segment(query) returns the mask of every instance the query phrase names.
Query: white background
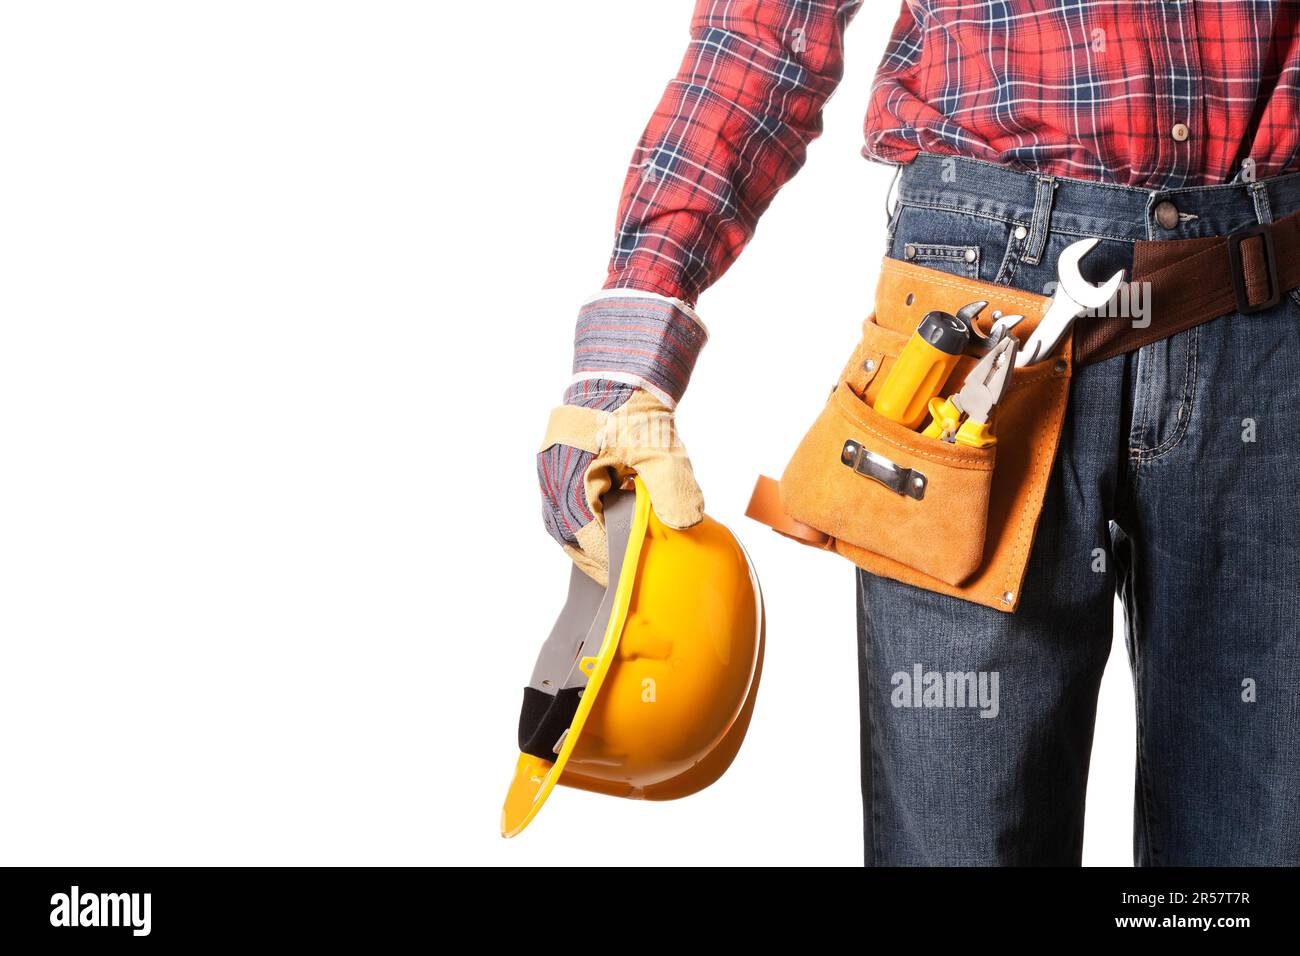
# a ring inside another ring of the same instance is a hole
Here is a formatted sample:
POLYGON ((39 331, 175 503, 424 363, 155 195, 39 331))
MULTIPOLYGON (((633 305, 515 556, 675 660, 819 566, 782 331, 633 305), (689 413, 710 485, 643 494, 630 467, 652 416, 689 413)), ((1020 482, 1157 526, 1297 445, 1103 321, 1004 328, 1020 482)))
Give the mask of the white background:
MULTIPOLYGON (((691 0, 441 3, 7 3, 0 18, 0 752, 0 863, 18 864, 448 863, 859 864, 861 856, 852 567, 786 542, 741 516, 755 473, 777 473, 820 404, 871 303, 890 173, 859 158, 862 113, 897 4, 867 4, 849 33, 847 74, 803 173, 780 195, 743 258, 700 303, 712 336, 678 417, 712 513, 742 535, 760 570, 769 610, 767 666, 749 739, 730 772, 708 792, 671 804, 641 804, 561 789, 520 839, 498 837, 498 812, 513 765, 520 689, 563 596, 568 562, 541 529, 533 457, 549 411, 566 384, 575 308, 603 280, 620 184, 634 144, 685 48, 691 0)), ((1132 691, 1119 643, 1103 687, 1088 804, 1086 863, 1129 865, 1133 770, 1132 691)))

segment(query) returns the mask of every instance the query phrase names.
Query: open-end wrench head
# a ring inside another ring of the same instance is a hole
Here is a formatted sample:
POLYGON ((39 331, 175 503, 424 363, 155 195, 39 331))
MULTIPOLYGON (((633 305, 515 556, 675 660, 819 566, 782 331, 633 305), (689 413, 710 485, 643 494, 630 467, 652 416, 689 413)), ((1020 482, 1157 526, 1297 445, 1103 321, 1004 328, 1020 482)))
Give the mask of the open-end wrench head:
POLYGON ((1080 269, 1081 260, 1100 242, 1099 238, 1090 238, 1073 243, 1062 250, 1058 258, 1058 282, 1067 296, 1080 306, 1080 311, 1099 308, 1111 300, 1124 278, 1124 270, 1117 272, 1101 285, 1093 284, 1084 278, 1080 269))
POLYGON ((1112 299, 1125 277, 1122 269, 1100 286, 1085 280, 1079 268, 1080 260, 1101 241, 1095 237, 1073 243, 1062 250, 1058 257, 1057 269, 1058 277, 1057 288, 1047 312, 1025 342, 1016 359, 1016 366, 1021 367, 1042 360, 1058 345, 1076 318, 1087 312, 1104 306, 1112 299))

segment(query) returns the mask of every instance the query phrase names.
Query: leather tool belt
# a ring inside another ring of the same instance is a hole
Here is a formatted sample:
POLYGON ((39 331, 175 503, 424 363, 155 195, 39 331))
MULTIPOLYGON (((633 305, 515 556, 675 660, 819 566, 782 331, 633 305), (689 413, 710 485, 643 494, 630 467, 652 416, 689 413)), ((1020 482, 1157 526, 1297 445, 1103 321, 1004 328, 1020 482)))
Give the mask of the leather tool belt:
MULTIPOLYGON (((974 300, 988 300, 984 315, 1021 313, 1026 317, 1012 331, 1020 339, 1031 333, 1051 305, 1049 298, 891 259, 884 260, 873 314, 864 321, 861 339, 817 419, 800 444, 779 481, 760 476, 746 513, 796 541, 838 553, 869 572, 1008 612, 1015 611, 1063 424, 1073 368, 1123 354, 1230 312, 1252 313, 1276 306, 1287 290, 1300 286, 1300 217, 1300 213, 1272 224, 1252 227, 1222 238, 1137 242, 1130 285, 1144 285, 1151 323, 1139 329, 1126 317, 1082 317, 1059 349, 1044 360, 1017 369, 996 410, 998 444, 985 448, 936 441, 880 414, 873 408, 879 390, 922 316, 934 309, 952 313, 974 300)), ((947 380, 946 391, 957 388, 978 360, 963 355, 947 380)))

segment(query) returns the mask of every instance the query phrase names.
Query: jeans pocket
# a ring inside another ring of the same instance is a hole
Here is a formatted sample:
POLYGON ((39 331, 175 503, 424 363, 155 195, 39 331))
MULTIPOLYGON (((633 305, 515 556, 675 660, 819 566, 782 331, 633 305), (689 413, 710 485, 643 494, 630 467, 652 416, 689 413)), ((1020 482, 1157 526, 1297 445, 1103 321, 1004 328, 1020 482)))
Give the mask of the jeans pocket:
POLYGON ((1019 243, 1015 237, 1015 224, 1006 220, 930 208, 902 203, 897 211, 889 243, 890 257, 970 279, 1006 284, 1009 262, 1014 260, 1019 243))

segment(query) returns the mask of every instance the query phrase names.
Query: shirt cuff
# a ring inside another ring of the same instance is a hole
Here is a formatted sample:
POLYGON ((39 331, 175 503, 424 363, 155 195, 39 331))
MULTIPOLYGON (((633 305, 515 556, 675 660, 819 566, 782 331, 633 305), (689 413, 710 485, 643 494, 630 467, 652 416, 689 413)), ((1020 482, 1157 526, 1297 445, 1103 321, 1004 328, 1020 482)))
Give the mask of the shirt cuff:
POLYGON ((682 397, 699 353, 707 339, 707 331, 692 307, 679 299, 639 290, 605 290, 584 304, 580 310, 576 329, 572 384, 592 380, 627 384, 644 389, 671 409, 682 397))

